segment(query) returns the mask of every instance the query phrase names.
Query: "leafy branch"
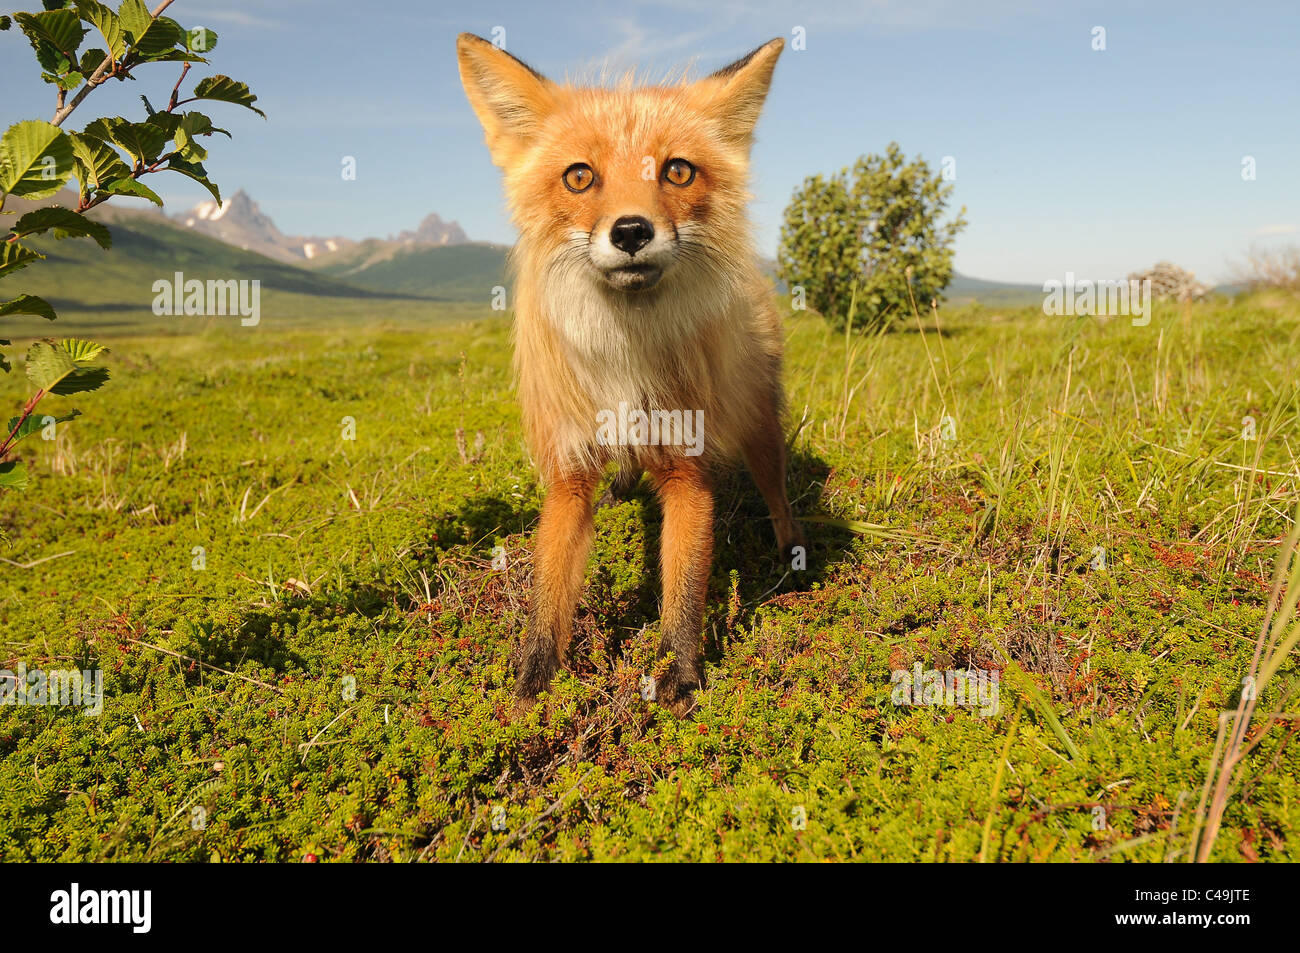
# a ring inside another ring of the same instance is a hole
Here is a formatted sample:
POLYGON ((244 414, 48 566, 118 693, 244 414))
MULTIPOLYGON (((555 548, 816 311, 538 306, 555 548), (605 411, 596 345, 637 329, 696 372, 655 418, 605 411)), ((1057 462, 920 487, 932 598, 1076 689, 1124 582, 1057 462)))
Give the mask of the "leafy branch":
POLYGON ((102 345, 79 339, 65 339, 61 342, 43 341, 34 343, 28 353, 26 365, 27 375, 37 390, 27 401, 19 415, 10 419, 7 425, 7 434, 0 446, 0 477, 0 487, 12 489, 26 488, 26 474, 18 461, 6 459, 16 442, 50 423, 66 422, 80 415, 75 409, 68 416, 36 419, 34 412, 40 401, 49 394, 65 395, 98 389, 107 380, 108 372, 105 368, 93 366, 92 362, 106 350, 102 345))
MULTIPOLYGON (((63 105, 67 90, 60 84, 58 105, 50 124, 58 126, 81 104, 91 91, 112 77, 122 80, 128 77, 132 67, 143 60, 137 59, 133 62, 125 55, 121 23, 125 10, 117 18, 117 25, 113 21, 114 15, 99 3, 86 3, 76 5, 93 16, 92 22, 99 29, 109 48, 100 63, 86 80, 86 84, 69 104, 63 105), (118 60, 115 55, 124 57, 118 60)), ((148 14, 151 19, 157 18, 175 0, 164 0, 148 14)))
MULTIPOLYGON (((142 197, 161 207, 162 199, 139 179, 146 175, 170 170, 200 183, 219 204, 222 196, 202 164, 209 154, 199 140, 229 131, 216 127, 205 113, 181 108, 203 100, 241 105, 264 117, 247 85, 220 74, 200 79, 186 98, 180 93, 192 67, 217 45, 217 33, 204 27, 188 30, 162 14, 174 1, 163 0, 151 12, 141 0, 122 0, 116 12, 97 0, 44 0, 44 11, 0 16, 0 31, 16 23, 30 42, 44 81, 56 86, 56 106, 52 121, 26 120, 11 125, 0 138, 0 215, 9 196, 35 202, 57 195, 74 176, 78 184, 75 208, 54 205, 30 209, 0 232, 0 279, 46 257, 26 241, 49 233, 53 238, 86 237, 108 250, 112 246, 109 228, 83 214, 117 195, 142 197), (79 133, 60 128, 92 91, 111 79, 135 81, 134 70, 143 63, 181 62, 181 71, 163 109, 157 111, 143 95, 146 117, 138 122, 117 116, 92 119, 79 133), (94 35, 99 44, 82 51, 86 37, 94 35)), ((24 485, 19 465, 8 458, 15 443, 33 430, 34 409, 43 396, 94 390, 107 379, 107 370, 85 366, 104 349, 92 343, 71 339, 60 342, 49 340, 33 345, 26 358, 27 374, 38 390, 10 422, 0 450, 0 488, 24 485), (57 366, 67 372, 56 380, 49 372, 57 366)), ((58 316, 48 301, 36 295, 22 294, 0 302, 0 316, 22 314, 53 320, 58 316)), ((0 372, 12 369, 0 350, 0 372)))

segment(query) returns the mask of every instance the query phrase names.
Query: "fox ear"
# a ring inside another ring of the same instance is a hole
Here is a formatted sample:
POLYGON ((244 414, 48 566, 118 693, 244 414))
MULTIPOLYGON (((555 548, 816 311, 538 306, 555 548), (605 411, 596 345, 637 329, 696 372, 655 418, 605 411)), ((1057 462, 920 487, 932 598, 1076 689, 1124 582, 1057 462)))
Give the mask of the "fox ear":
POLYGON ((484 39, 469 33, 461 33, 457 41, 459 73, 468 98, 485 131, 487 144, 496 165, 505 165, 540 127, 542 121, 554 106, 555 85, 520 61, 484 39))
POLYGON ((747 150, 751 144, 753 131, 768 91, 776 62, 784 47, 784 40, 778 37, 759 47, 740 59, 700 80, 699 85, 710 92, 713 112, 728 139, 737 146, 747 150))

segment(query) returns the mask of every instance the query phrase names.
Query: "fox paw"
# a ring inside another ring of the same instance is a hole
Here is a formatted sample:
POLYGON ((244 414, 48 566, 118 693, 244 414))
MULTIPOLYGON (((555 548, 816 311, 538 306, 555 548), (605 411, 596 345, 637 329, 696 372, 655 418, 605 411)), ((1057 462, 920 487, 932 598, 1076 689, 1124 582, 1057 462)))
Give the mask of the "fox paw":
POLYGON ((797 584, 804 570, 808 569, 808 547, 807 538, 801 526, 796 523, 783 536, 778 543, 783 570, 793 572, 795 580, 797 584))
POLYGON ((539 694, 548 688, 560 666, 559 658, 553 647, 549 646, 526 644, 517 674, 515 686, 516 710, 527 710, 539 694))
POLYGON ((677 717, 684 719, 690 717, 697 705, 697 694, 701 689, 701 682, 698 675, 681 671, 674 665, 655 681, 655 700, 677 717))

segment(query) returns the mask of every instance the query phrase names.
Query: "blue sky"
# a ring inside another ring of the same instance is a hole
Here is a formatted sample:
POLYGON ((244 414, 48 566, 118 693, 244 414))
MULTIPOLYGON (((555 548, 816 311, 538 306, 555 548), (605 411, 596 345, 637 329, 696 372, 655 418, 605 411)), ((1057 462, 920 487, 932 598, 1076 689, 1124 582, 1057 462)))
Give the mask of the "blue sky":
MULTIPOLYGON (((782 208, 805 175, 832 172, 894 141, 938 167, 946 155, 955 159, 954 203, 966 206, 969 225, 957 241, 956 267, 980 278, 1035 282, 1054 277, 1113 277, 1167 258, 1211 280, 1226 279, 1250 247, 1300 242, 1300 3, 1028 3, 1011 0, 827 0, 809 4, 781 0, 662 0, 658 2, 378 3, 290 0, 260 3, 179 0, 167 11, 187 26, 208 25, 221 35, 210 69, 249 82, 270 118, 266 122, 231 105, 209 110, 236 138, 213 142, 209 171, 228 193, 242 186, 287 234, 382 236, 412 227, 429 211, 459 222, 474 240, 512 241, 498 177, 459 84, 454 57, 455 34, 505 28, 507 48, 546 74, 559 77, 605 63, 661 71, 693 62, 701 72, 722 66, 765 40, 804 28, 807 49, 783 54, 754 148, 754 215, 763 254, 775 253, 782 208), (356 181, 340 177, 343 156, 356 156, 356 181), (1105 28, 1106 50, 1092 50, 1094 26, 1105 28), (1241 177, 1245 156, 1254 158, 1256 179, 1241 177)), ((0 35, 0 121, 48 117, 53 90, 40 83, 23 36, 15 29, 0 35)), ((142 92, 164 102, 177 71, 171 63, 139 71, 140 82, 102 87, 69 123, 75 129, 98 113, 137 115, 142 92)), ((176 212, 205 197, 180 176, 158 175, 150 181, 176 212)))

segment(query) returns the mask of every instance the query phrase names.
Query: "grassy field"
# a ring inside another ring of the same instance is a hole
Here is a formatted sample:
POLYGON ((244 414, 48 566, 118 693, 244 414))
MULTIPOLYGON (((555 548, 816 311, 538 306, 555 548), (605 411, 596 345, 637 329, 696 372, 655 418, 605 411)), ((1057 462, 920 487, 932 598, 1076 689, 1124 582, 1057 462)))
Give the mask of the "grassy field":
MULTIPOLYGON (((0 498, 0 667, 102 669, 103 714, 36 705, 0 709, 0 859, 133 860, 851 859, 908 861, 1183 860, 1223 711, 1235 707, 1263 617, 1275 555, 1298 501, 1300 305, 1286 298, 1158 307, 1151 325, 964 307, 884 335, 844 340, 814 316, 791 316, 786 374, 793 419, 792 494, 813 538, 807 571, 784 573, 758 495, 743 475, 720 477, 715 561, 706 626, 707 684, 694 719, 680 722, 638 694, 656 645, 658 513, 647 490, 597 513, 597 540, 567 673, 524 720, 509 719, 513 664, 528 603, 531 534, 541 504, 509 382, 509 322, 484 310, 284 298, 255 329, 228 319, 169 319, 168 333, 110 337, 112 380, 101 393, 49 401, 85 412, 52 440, 23 443, 33 487, 0 498), (1000 710, 893 704, 891 672, 977 668, 1000 676, 1000 710)), ((1300 859, 1299 753, 1286 720, 1270 727, 1244 764, 1212 856, 1223 861, 1300 859)), ((1297 667, 1289 660, 1265 689, 1260 711, 1286 708, 1297 667)), ((24 383, 16 373, 0 381, 4 404, 19 407, 24 383)), ((53 330, 72 333, 71 312, 53 330)))

